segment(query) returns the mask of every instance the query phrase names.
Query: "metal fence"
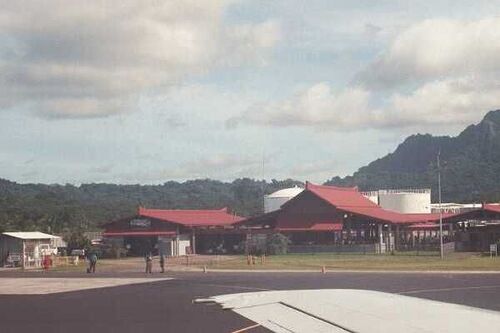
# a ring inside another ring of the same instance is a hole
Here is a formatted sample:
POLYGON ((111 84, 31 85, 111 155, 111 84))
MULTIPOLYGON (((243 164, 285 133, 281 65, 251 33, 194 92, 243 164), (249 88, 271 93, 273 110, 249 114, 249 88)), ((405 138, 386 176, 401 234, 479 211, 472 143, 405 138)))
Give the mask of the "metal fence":
POLYGON ((333 244, 331 245, 290 245, 288 248, 288 253, 337 253, 351 253, 372 254, 376 253, 375 244, 333 244))
MULTIPOLYGON (((426 243, 404 244, 398 244, 398 252, 412 252, 417 255, 426 255, 438 253, 440 252, 440 243, 432 242, 430 243, 426 243)), ((455 252, 455 242, 447 242, 443 244, 443 250, 445 254, 455 252)))
MULTIPOLYGON (((351 253, 364 254, 387 253, 391 252, 384 247, 381 251, 379 244, 333 244, 331 245, 289 245, 288 249, 288 253, 294 254, 307 253, 351 253)), ((401 252, 416 255, 437 255, 440 251, 440 243, 417 243, 415 244, 398 244, 397 250, 394 252, 401 252)), ((444 253, 451 253, 455 251, 455 242, 448 242, 444 244, 444 253)))
MULTIPOLYGON (((37 254, 33 252, 26 252, 24 258, 24 264, 23 261, 23 257, 21 253, 10 253, 3 264, 6 267, 23 267, 27 269, 35 268, 39 268, 43 267, 44 260, 45 256, 37 254)), ((50 267, 63 266, 67 266, 78 265, 80 261, 78 256, 49 256, 50 262, 50 267)))

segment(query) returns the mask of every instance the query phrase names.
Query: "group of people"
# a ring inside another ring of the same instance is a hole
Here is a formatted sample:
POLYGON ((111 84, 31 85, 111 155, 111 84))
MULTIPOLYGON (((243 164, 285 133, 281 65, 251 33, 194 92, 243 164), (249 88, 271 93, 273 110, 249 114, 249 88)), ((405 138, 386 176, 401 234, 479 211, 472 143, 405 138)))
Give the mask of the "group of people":
MULTIPOLYGON (((152 274, 153 261, 153 257, 151 253, 148 253, 145 257, 146 265, 145 273, 146 272, 147 273, 152 274)), ((160 272, 163 273, 165 272, 165 256, 162 254, 160 254, 159 258, 160 272)))
MULTIPOLYGON (((87 269, 87 273, 95 273, 96 269, 97 259, 98 261, 97 255, 94 253, 88 253, 90 254, 86 257, 89 263, 89 265, 87 269)), ((152 253, 149 253, 145 255, 145 258, 146 265, 145 272, 151 274, 152 274, 153 266, 153 258, 152 253)), ((160 272, 163 273, 165 272, 165 256, 162 254, 160 254, 159 258, 160 272)))

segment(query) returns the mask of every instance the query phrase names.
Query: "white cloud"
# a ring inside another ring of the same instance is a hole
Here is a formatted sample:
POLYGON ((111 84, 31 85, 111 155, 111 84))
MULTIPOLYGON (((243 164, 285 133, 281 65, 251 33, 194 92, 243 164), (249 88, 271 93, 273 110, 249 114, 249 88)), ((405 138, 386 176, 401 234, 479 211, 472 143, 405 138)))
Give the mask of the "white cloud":
POLYGON ((134 109, 139 95, 149 89, 177 84, 188 75, 201 74, 223 65, 240 65, 247 62, 265 63, 266 52, 279 40, 279 24, 274 21, 251 24, 226 24, 223 17, 224 11, 229 1, 115 1, 105 2, 97 1, 75 2, 60 1, 28 2, 1 1, 0 34, 3 49, 0 53, 0 108, 23 104, 30 105, 42 115, 50 117, 98 117, 134 109))
POLYGON ((182 162, 178 165, 167 168, 151 168, 144 170, 127 172, 117 175, 117 180, 121 183, 162 183, 168 180, 202 179, 207 178, 215 179, 225 181, 229 181, 236 178, 252 176, 260 173, 261 162, 249 156, 234 154, 226 154, 222 153, 202 157, 182 162))
POLYGON ((251 107, 240 116, 229 119, 227 123, 228 127, 234 127, 241 123, 247 123, 280 127, 295 126, 305 126, 326 127, 343 128, 347 126, 353 126, 360 125, 363 118, 369 110, 368 105, 368 101, 370 96, 369 92, 361 88, 350 88, 335 94, 327 83, 318 83, 305 90, 299 92, 289 98, 277 102, 273 101, 265 103, 256 104, 251 107))
POLYGON ((432 126, 465 125, 477 122, 487 111, 500 108, 500 81, 495 80, 475 79, 467 77, 452 79, 429 82, 408 95, 396 93, 392 95, 387 110, 379 112, 379 118, 377 123, 386 126, 432 126))
POLYGON ((261 51, 272 48, 278 41, 281 37, 281 33, 279 23, 275 21, 267 21, 259 24, 243 24, 236 26, 230 31, 228 31, 227 37, 230 42, 224 54, 221 54, 220 63, 227 65, 236 65, 250 60, 255 61, 259 64, 264 66, 266 63, 266 54, 261 51))
POLYGON ((362 72, 357 77, 357 82, 374 89, 389 88, 394 90, 376 112, 375 126, 393 126, 397 127, 412 126, 426 127, 431 126, 466 125, 479 120, 487 111, 500 108, 500 61, 500 17, 474 20, 440 19, 425 20, 413 25, 399 33, 385 51, 362 72))
POLYGON ((89 168, 88 171, 93 174, 107 174, 111 172, 115 166, 116 165, 110 164, 103 164, 105 165, 94 166, 89 168))
POLYGON ((339 161, 329 160, 317 160, 299 164, 294 166, 289 170, 287 170, 287 174, 294 179, 306 180, 317 181, 321 182, 339 173, 338 171, 339 161))
POLYGON ((476 122, 489 110, 500 108, 500 18, 484 18, 479 20, 435 19, 422 21, 403 30, 397 35, 384 52, 358 75, 354 85, 335 92, 325 83, 316 84, 281 101, 270 101, 256 104, 238 117, 231 118, 228 122, 229 127, 242 123, 279 127, 296 126, 345 130, 361 130, 367 128, 414 127, 418 130, 426 130, 430 127, 464 125, 476 122), (393 89, 382 92, 377 90, 381 87, 393 89))
POLYGON ((203 178, 208 177, 220 179, 229 179, 237 177, 250 169, 252 169, 259 165, 259 161, 254 158, 232 154, 213 154, 215 155, 205 157, 185 163, 183 169, 186 174, 199 178, 203 178))
POLYGON ((358 80, 372 87, 394 87, 404 83, 419 82, 457 76, 482 75, 500 71, 500 17, 471 21, 447 19, 437 19, 427 20, 413 25, 400 33, 386 50, 358 76, 358 80))
POLYGON ((319 83, 288 98, 280 101, 256 104, 239 116, 227 120, 228 127, 234 127, 241 123, 277 127, 283 127, 294 126, 353 131, 371 128, 406 127, 428 128, 430 126, 442 126, 465 125, 476 122, 488 111, 500 108, 500 82, 494 78, 480 80, 469 77, 464 78, 434 81, 427 83, 407 94, 397 92, 392 94, 377 107, 373 106, 373 94, 362 88, 348 88, 335 94, 327 83, 319 83))

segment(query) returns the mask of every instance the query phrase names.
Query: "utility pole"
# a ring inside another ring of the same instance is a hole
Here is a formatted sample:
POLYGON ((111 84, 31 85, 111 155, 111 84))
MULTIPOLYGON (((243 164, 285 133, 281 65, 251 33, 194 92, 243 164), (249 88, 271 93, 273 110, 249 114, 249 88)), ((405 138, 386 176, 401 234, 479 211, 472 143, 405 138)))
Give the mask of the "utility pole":
POLYGON ((263 147, 262 154, 262 178, 261 187, 262 205, 262 212, 264 215, 265 211, 265 187, 266 183, 265 178, 265 150, 263 147))
POLYGON ((438 151, 437 159, 438 177, 438 186, 439 206, 439 213, 440 215, 439 220, 440 240, 440 255, 441 259, 444 259, 443 238, 443 228, 442 219, 443 215, 442 210, 442 204, 441 183, 440 162, 440 151, 438 151))

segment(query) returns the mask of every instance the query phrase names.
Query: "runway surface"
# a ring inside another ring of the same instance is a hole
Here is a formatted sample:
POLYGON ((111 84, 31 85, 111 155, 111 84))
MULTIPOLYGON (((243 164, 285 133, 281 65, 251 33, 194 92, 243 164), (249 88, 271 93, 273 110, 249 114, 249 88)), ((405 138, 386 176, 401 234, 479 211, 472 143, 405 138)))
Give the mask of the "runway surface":
MULTIPOLYGON (((1 272, 0 284, 11 283, 13 277, 19 278, 20 286, 24 283, 23 279, 32 286, 37 282, 42 286, 47 282, 53 289, 54 278, 69 280, 86 287, 95 285, 95 289, 64 291, 39 295, 0 295, 0 332, 7 332, 223 332, 235 332, 255 324, 231 311, 221 310, 217 305, 193 304, 192 300, 221 294, 267 290, 306 289, 329 289, 342 288, 375 290, 389 292, 500 311, 500 274, 436 274, 362 273, 200 273, 170 273, 147 276, 142 273, 99 273, 92 275, 81 273, 39 273, 1 272), (117 278, 122 279, 118 286, 109 286, 117 278), (107 279, 111 281, 107 284, 103 281, 107 279), (157 278, 173 278, 163 280, 157 278)), ((247 331, 252 333, 269 332, 261 327, 256 327, 247 331)))

